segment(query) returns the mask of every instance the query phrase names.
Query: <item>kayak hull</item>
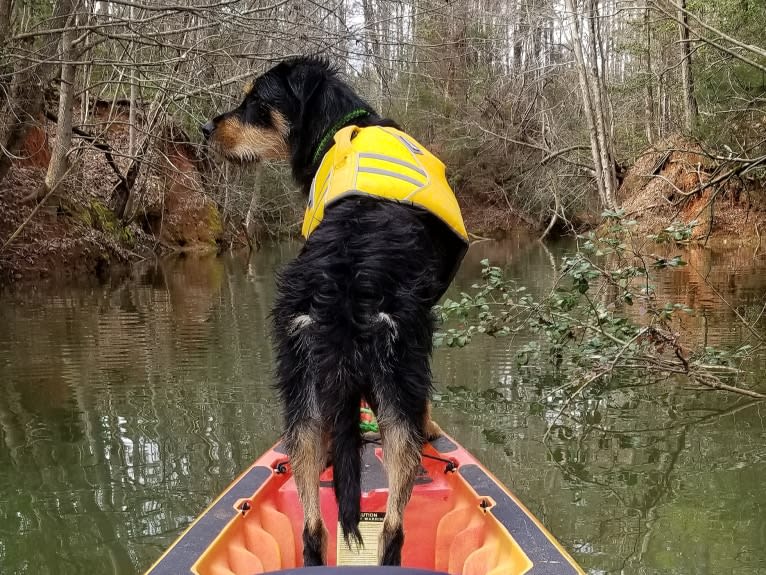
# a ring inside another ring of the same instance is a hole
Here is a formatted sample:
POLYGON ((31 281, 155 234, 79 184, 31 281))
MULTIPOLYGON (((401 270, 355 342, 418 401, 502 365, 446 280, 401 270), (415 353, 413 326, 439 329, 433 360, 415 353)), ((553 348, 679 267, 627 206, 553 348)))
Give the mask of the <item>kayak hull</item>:
MULTIPOLYGON (((516 574, 555 575, 583 573, 571 557, 533 515, 477 459, 446 434, 426 446, 413 492, 404 514, 405 543, 402 552, 402 566, 460 575, 512 575, 516 574)), ((302 566, 302 535, 303 515, 286 453, 280 443, 262 456, 223 492, 148 571, 145 575, 252 575, 302 566)), ((322 515, 329 532, 327 565, 373 565, 377 557, 377 537, 385 509, 388 493, 381 446, 375 441, 366 443, 362 455, 362 532, 364 536, 364 548, 350 550, 342 540, 338 544, 337 507, 332 486, 332 468, 327 468, 320 478, 320 498, 322 515)))

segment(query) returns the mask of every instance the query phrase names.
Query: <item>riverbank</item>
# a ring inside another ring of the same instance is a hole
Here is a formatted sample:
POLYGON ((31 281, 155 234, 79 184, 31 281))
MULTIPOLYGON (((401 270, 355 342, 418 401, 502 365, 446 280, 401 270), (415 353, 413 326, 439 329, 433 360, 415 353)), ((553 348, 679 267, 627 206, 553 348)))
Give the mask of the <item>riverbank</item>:
POLYGON ((120 106, 96 107, 90 114, 99 121, 110 122, 108 129, 97 135, 79 127, 75 134, 79 145, 69 154, 69 168, 62 182, 47 197, 42 191, 56 133, 56 122, 48 120, 28 130, 20 152, 0 185, 0 282, 43 277, 70 278, 119 272, 134 262, 156 256, 180 251, 215 252, 238 235, 238 230, 224 224, 221 210, 206 189, 202 160, 198 156, 196 147, 178 126, 169 124, 158 130, 158 136, 141 163, 117 151, 128 149, 128 110, 120 106))
POLYGON ((715 158, 697 142, 676 135, 644 151, 627 171, 620 187, 618 199, 626 218, 636 221, 636 231, 646 234, 666 235, 669 240, 712 246, 747 246, 757 250, 761 249, 761 234, 766 231, 766 181, 762 181, 754 170, 751 175, 739 171, 741 164, 715 158))
MULTIPOLYGON (((215 252, 235 246, 248 246, 244 223, 222 216, 222 208, 208 193, 203 160, 199 160, 197 148, 180 129, 170 127, 155 154, 144 186, 132 215, 120 218, 115 215, 115 165, 125 174, 129 169, 128 158, 108 157, 99 148, 84 147, 73 154, 73 171, 52 199, 39 204, 31 197, 43 184, 56 124, 29 132, 23 154, 0 185, 0 281, 6 282, 43 277, 70 278, 119 273, 135 262, 174 252, 215 252)), ((761 234, 766 232, 766 189, 755 176, 721 179, 720 166, 695 142, 675 136, 643 152, 624 174, 618 196, 626 219, 635 220, 639 234, 666 234, 671 241, 717 246, 747 246, 757 253, 761 248, 761 234), (673 226, 691 230, 680 235, 668 230, 673 226)), ((474 239, 501 238, 523 231, 534 237, 542 232, 536 223, 520 215, 497 195, 484 195, 472 190, 457 190, 466 224, 474 239)), ((270 221, 262 230, 248 226, 256 242, 296 234, 302 211, 301 198, 293 193, 280 208, 278 221, 270 221)), ((113 148, 125 147, 126 129, 117 122, 103 141, 113 148)), ((574 215, 577 232, 601 222, 597 213, 574 215)), ((267 221, 269 203, 262 200, 258 219, 267 221)), ((274 182, 260 182, 260 187, 275 187, 274 182)), ((558 231, 566 235, 574 230, 561 227, 558 231)))

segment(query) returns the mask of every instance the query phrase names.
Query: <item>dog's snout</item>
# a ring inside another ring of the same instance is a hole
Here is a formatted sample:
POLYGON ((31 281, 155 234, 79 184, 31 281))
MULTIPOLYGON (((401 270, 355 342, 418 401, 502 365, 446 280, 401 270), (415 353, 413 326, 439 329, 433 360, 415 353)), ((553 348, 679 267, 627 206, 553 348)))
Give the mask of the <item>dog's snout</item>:
POLYGON ((215 129, 215 127, 212 121, 210 121, 200 126, 200 129, 205 139, 209 139, 215 129))

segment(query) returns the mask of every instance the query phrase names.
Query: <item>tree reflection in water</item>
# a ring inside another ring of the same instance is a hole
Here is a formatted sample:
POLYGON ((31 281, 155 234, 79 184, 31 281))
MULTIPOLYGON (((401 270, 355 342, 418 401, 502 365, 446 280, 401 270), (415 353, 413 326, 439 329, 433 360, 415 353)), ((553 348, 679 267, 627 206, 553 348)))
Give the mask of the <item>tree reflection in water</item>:
MULTIPOLYGON (((275 268, 298 249, 294 243, 261 250, 249 263, 244 257, 178 259, 139 271, 129 280, 109 285, 35 286, 0 296, 0 572, 33 574, 134 573, 145 568, 235 475, 275 441, 282 423, 270 384, 272 360, 267 328, 275 268)), ((434 364, 437 391, 434 417, 518 494, 562 542, 592 572, 754 573, 766 569, 766 492, 760 485, 766 469, 766 439, 762 405, 739 398, 670 385, 647 385, 613 381, 609 388, 577 398, 544 443, 546 429, 560 409, 562 398, 553 392, 562 382, 531 368, 519 370, 513 350, 525 342, 520 335, 512 341, 485 339, 463 349, 438 350, 434 364)), ((521 238, 473 246, 454 290, 469 287, 484 258, 507 263, 509 273, 542 291, 549 289, 562 246, 543 246, 521 238)), ((707 253, 688 258, 741 313, 755 319, 764 303, 766 264, 736 255, 707 253)), ((688 320, 697 337, 725 346, 743 338, 730 309, 717 303, 690 269, 682 268, 658 288, 662 297, 690 299, 703 313, 688 320)), ((759 355, 750 367, 759 374, 766 372, 766 355, 759 355)))

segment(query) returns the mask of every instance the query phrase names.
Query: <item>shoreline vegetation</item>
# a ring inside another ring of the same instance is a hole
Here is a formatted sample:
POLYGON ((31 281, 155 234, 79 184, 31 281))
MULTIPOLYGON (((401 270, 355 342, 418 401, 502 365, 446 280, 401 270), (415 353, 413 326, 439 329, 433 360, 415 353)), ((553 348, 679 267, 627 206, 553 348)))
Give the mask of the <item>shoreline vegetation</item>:
MULTIPOLYGON (((77 175, 92 184, 86 190, 71 189, 55 200, 29 201, 29 195, 43 183, 45 167, 28 162, 12 168, 4 183, 0 183, 0 279, 10 282, 44 278, 73 279, 84 276, 101 276, 145 260, 180 253, 220 253, 227 250, 256 249, 262 242, 297 237, 303 198, 296 192, 292 193, 289 204, 278 207, 278 214, 256 213, 259 223, 248 225, 210 197, 204 187, 205 176, 190 144, 177 141, 152 169, 152 191, 144 198, 141 212, 126 222, 115 216, 108 196, 110 181, 100 176, 102 168, 97 151, 81 159, 77 175)), ((617 193, 623 199, 621 213, 636 222, 636 230, 647 234, 668 235, 668 240, 684 246, 709 247, 719 250, 751 248, 754 258, 764 250, 762 235, 766 234, 766 192, 757 181, 733 180, 721 185, 708 185, 720 168, 702 153, 698 144, 678 137, 643 152, 627 172, 617 193), (691 237, 674 238, 673 230, 693 223, 691 237)), ((520 231, 531 238, 576 237, 577 233, 602 229, 602 220, 590 213, 575 214, 566 224, 547 230, 505 206, 471 196, 464 198, 458 193, 472 241, 502 239, 520 231)), ((290 186, 285 167, 258 166, 258 170, 268 171, 286 190, 290 186)))
MULTIPOLYGON (((0 187, 0 277, 5 283, 42 278, 72 279, 84 276, 101 276, 145 260, 180 253, 206 254, 241 249, 257 249, 262 242, 297 237, 304 199, 296 192, 289 194, 288 202, 269 212, 268 206, 251 214, 257 222, 246 221, 213 199, 206 189, 205 163, 183 132, 176 134, 150 169, 148 191, 137 214, 126 221, 116 217, 113 207, 113 181, 104 176, 106 159, 99 149, 83 150, 72 169, 71 182, 65 179, 66 194, 49 199, 29 199, 44 182, 49 142, 55 138, 55 129, 47 132, 33 131, 26 147, 38 146, 25 161, 13 165, 0 187), (87 183, 78 187, 77 178, 87 183)), ((755 257, 764 249, 762 235, 766 234, 766 191, 757 180, 730 179, 723 183, 713 182, 721 167, 693 141, 676 136, 642 152, 633 165, 626 170, 618 191, 622 214, 636 222, 636 230, 646 234, 667 234, 673 242, 673 230, 694 223, 691 236, 675 243, 719 250, 751 248, 755 257)), ((573 237, 586 231, 601 229, 601 216, 584 211, 547 229, 506 205, 457 191, 472 240, 502 239, 520 231, 533 238, 573 237)), ((290 187, 285 166, 258 166, 257 172, 267 172, 252 185, 290 187)))
POLYGON ((209 156, 197 133, 201 123, 240 100, 246 83, 287 54, 315 54, 328 59, 378 111, 393 118, 444 161, 473 239, 495 238, 523 228, 536 238, 571 236, 601 227, 601 213, 620 213, 633 220, 641 233, 663 234, 693 224, 692 243, 722 247, 745 244, 759 254, 766 222, 766 49, 762 47, 766 5, 756 2, 673 0, 500 2, 496 0, 331 2, 325 6, 299 0, 276 3, 232 0, 225 11, 199 0, 178 5, 46 0, 32 4, 0 0, 0 282, 51 276, 90 276, 162 254, 252 248, 272 238, 298 235, 304 200, 296 192, 284 165, 260 165, 257 170, 230 166, 209 156))

